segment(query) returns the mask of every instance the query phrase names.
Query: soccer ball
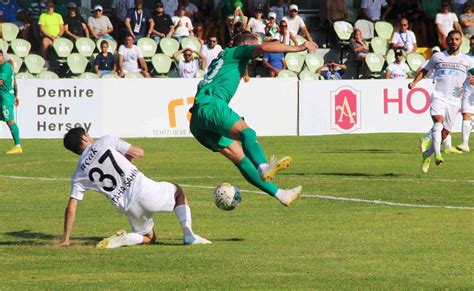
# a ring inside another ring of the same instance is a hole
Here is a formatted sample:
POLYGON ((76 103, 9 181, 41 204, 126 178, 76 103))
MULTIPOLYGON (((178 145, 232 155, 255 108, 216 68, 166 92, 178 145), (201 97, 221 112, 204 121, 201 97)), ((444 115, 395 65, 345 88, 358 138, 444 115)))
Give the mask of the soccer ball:
POLYGON ((239 205, 241 201, 241 197, 239 188, 229 183, 222 183, 214 190, 215 203, 217 207, 223 210, 228 211, 232 210, 239 205))

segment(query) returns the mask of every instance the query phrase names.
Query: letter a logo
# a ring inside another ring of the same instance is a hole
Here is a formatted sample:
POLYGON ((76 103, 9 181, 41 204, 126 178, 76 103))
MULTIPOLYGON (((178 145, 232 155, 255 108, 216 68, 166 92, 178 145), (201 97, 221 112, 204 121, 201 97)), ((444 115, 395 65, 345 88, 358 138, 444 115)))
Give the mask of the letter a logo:
POLYGON ((345 133, 349 133, 361 128, 360 107, 360 91, 357 91, 352 88, 348 87, 341 87, 336 90, 331 92, 331 128, 340 132, 345 133))

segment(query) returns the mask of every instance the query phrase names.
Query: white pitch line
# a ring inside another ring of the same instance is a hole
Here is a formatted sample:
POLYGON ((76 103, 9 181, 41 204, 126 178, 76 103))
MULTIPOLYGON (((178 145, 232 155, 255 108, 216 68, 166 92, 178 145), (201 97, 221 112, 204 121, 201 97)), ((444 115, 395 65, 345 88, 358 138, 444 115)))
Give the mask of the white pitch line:
MULTIPOLYGON (((474 210, 474 207, 464 206, 450 206, 436 205, 416 204, 402 203, 379 200, 371 200, 355 198, 345 197, 329 196, 314 194, 302 194, 301 197, 304 198, 311 198, 342 201, 354 202, 371 204, 393 206, 404 207, 417 208, 440 209, 470 210, 474 210)), ((25 180, 32 180, 55 181, 70 181, 70 179, 62 178, 35 177, 16 176, 12 176, 0 175, 0 178, 12 179, 25 180)), ((207 186, 195 185, 179 184, 183 187, 203 189, 214 189, 214 186, 207 186)), ((268 195, 260 191, 246 190, 241 190, 241 192, 248 193, 263 195, 268 195)))

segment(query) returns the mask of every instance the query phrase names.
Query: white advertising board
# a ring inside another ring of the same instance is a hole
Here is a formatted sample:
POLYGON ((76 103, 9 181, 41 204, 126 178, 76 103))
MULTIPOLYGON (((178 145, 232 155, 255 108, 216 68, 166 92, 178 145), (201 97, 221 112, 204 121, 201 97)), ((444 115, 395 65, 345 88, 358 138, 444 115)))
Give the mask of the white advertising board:
MULTIPOLYGON (((344 133, 371 133, 394 132, 426 132, 431 128, 432 124, 429 112, 430 93, 433 84, 431 80, 422 80, 414 90, 408 90, 409 80, 349 80, 345 81, 300 81, 299 86, 299 135, 320 135, 344 133)), ((459 131, 461 122, 460 117, 454 129, 459 131)))

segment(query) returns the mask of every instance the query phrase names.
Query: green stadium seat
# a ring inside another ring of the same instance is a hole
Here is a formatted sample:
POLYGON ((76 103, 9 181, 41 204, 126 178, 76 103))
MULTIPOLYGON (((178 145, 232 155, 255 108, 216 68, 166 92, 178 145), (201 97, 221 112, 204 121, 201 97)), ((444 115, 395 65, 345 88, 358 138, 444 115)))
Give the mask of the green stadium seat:
POLYGON ((164 54, 155 54, 152 58, 152 64, 156 73, 160 75, 167 75, 171 67, 172 61, 170 57, 164 54))
POLYGON ((378 36, 387 40, 390 40, 392 36, 393 32, 394 29, 392 24, 388 22, 384 21, 377 21, 375 24, 375 31, 377 35, 378 36))
POLYGON ((287 67, 288 70, 292 71, 297 73, 301 71, 304 64, 305 58, 305 57, 300 54, 296 53, 287 53, 285 56, 285 60, 287 67))
POLYGON ((53 47, 55 51, 59 58, 64 60, 65 63, 66 59, 71 53, 74 47, 74 45, 72 41, 66 38, 62 37, 54 40, 53 45, 53 47))
POLYGON ((78 53, 71 53, 67 58, 67 63, 71 72, 76 75, 80 75, 80 74, 84 73, 85 70, 88 63, 88 60, 82 55, 78 53))
POLYGON ((23 60, 19 57, 13 54, 8 55, 10 56, 14 63, 14 73, 18 73, 20 70, 22 66, 23 62, 23 60))
POLYGON ((11 43, 11 47, 13 51, 13 53, 19 57, 24 58, 29 54, 31 49, 31 45, 27 40, 23 39, 14 39, 11 43))
POLYGON ((335 31, 337 36, 340 41, 348 44, 350 40, 353 31, 353 27, 351 23, 344 21, 338 21, 334 22, 333 27, 335 31))
POLYGON ((469 53, 470 49, 470 39, 469 39, 465 37, 463 37, 462 40, 461 49, 460 47, 461 52, 465 54, 469 53))
POLYGON ((379 54, 384 56, 387 54, 388 46, 388 40, 380 37, 373 37, 370 43, 371 48, 372 46, 372 51, 377 54, 379 54))
POLYGON ((313 53, 307 54, 305 57, 305 63, 309 71, 315 73, 318 68, 324 65, 324 61, 322 57, 319 53, 315 52, 313 53))
POLYGON ((321 75, 315 73, 306 69, 305 68, 298 76, 299 80, 320 80, 321 75))
POLYGON ((370 53, 366 56, 365 60, 367 67, 371 74, 372 79, 373 78, 379 78, 381 75, 381 73, 385 63, 385 60, 382 55, 374 53, 370 53))
POLYGON ((55 72, 49 71, 44 71, 40 73, 39 73, 37 77, 39 79, 59 79, 59 77, 55 72))
POLYGON ((107 50, 113 54, 114 54, 117 49, 117 42, 115 40, 109 39, 101 38, 96 41, 96 46, 99 50, 100 48, 100 44, 103 40, 107 41, 109 45, 109 50, 107 50))
POLYGON ((98 79, 99 77, 98 78, 97 74, 89 72, 85 72, 79 75, 80 80, 81 79, 98 79))
POLYGON ((295 72, 288 70, 281 70, 278 75, 277 77, 280 78, 298 78, 297 74, 295 72))
POLYGON ((204 70, 199 69, 197 72, 196 77, 197 78, 203 78, 205 74, 204 70))
POLYGON ((29 54, 24 58, 24 62, 29 73, 36 75, 42 72, 44 68, 45 62, 45 61, 42 56, 34 54, 29 54))
POLYGON ((27 72, 21 72, 15 75, 16 80, 17 79, 35 79, 37 78, 33 75, 27 72))
POLYGON ((120 78, 117 74, 111 73, 110 74, 106 74, 101 76, 101 79, 120 79, 120 78))
POLYGON ((137 72, 128 72, 126 73, 124 78, 129 79, 140 79, 145 77, 141 74, 142 73, 137 72))
POLYGON ((8 52, 9 46, 8 42, 4 41, 6 40, 0 39, 0 48, 4 53, 8 52))
POLYGON ((75 46, 78 52, 79 53, 86 57, 90 57, 94 53, 96 46, 95 42, 89 38, 83 37, 78 39, 75 42, 75 46))
POLYGON ((200 52, 201 48, 201 44, 199 40, 195 37, 187 37, 182 39, 181 45, 182 49, 186 48, 190 48, 194 51, 196 51, 200 52))
POLYGON ((151 59, 156 53, 157 49, 157 45, 156 41, 150 38, 144 37, 143 37, 138 40, 137 45, 141 50, 145 59, 147 60, 151 60, 151 59))
POLYGON ((13 23, 2 23, 2 36, 5 41, 10 42, 17 38, 18 32, 19 34, 19 29, 17 25, 13 23))
POLYGON ((166 37, 168 38, 165 38, 161 39, 159 45, 162 52, 164 54, 170 57, 172 57, 175 52, 179 50, 180 43, 175 39, 166 37))
POLYGON ((416 72, 425 62, 426 61, 422 55, 418 53, 411 53, 407 55, 406 58, 408 65, 412 71, 416 72))

